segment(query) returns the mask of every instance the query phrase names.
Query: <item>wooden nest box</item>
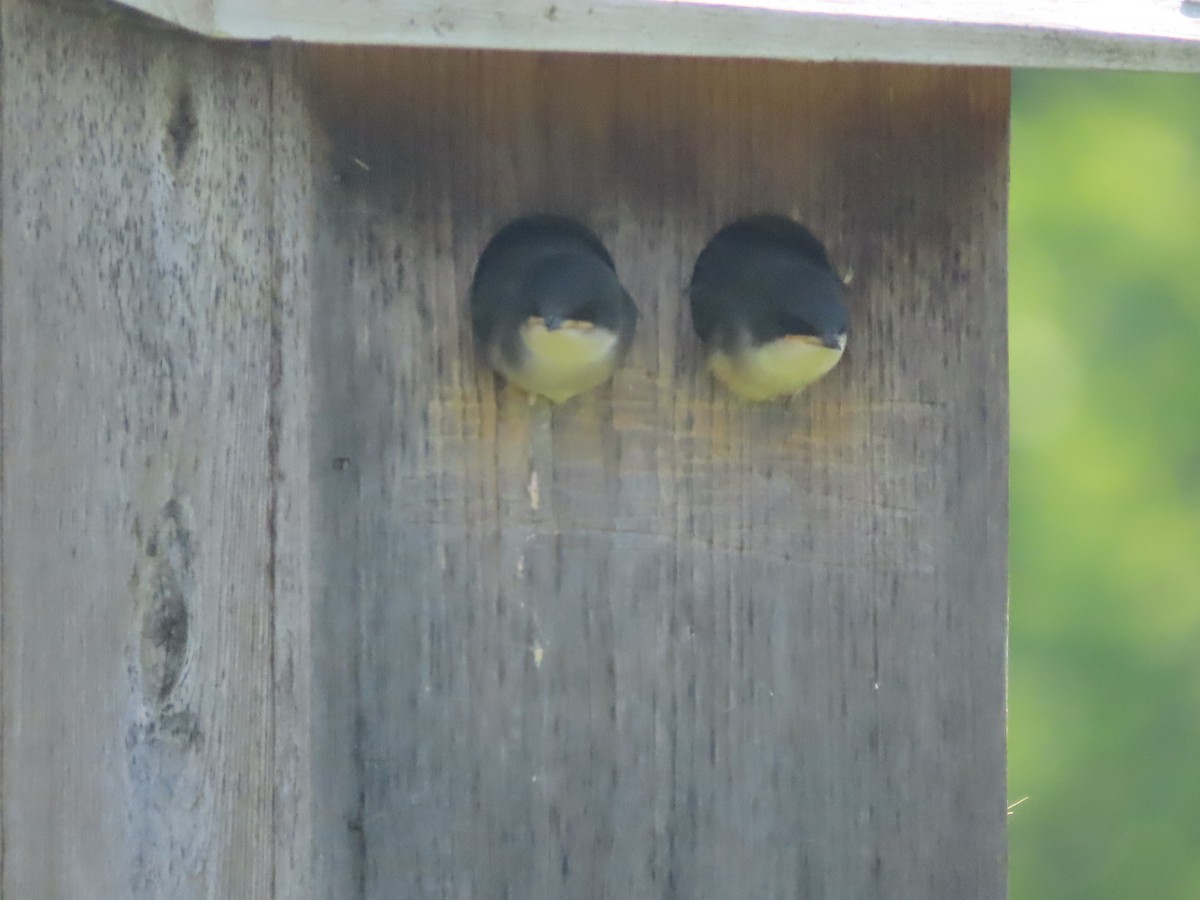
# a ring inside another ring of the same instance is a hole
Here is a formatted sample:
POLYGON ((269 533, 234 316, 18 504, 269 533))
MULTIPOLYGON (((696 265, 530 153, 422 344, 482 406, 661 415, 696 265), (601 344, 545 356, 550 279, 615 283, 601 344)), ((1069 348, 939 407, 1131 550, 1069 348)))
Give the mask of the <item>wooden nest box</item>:
POLYGON ((1005 258, 1010 66, 1200 69, 1200 18, 1173 0, 994 2, 851 0, 137 0, 124 7, 63 0, 2 0, 2 214, 2 887, 5 898, 681 898, 1002 898, 1005 894, 1005 674, 1007 463, 1005 258), (632 352, 609 384, 555 408, 531 403, 475 362, 465 299, 481 248, 506 221, 532 211, 569 215, 596 230, 642 313, 632 352), (839 367, 791 403, 735 401, 699 365, 684 292, 697 253, 724 223, 763 210, 798 218, 821 236, 846 283, 853 338, 839 367))

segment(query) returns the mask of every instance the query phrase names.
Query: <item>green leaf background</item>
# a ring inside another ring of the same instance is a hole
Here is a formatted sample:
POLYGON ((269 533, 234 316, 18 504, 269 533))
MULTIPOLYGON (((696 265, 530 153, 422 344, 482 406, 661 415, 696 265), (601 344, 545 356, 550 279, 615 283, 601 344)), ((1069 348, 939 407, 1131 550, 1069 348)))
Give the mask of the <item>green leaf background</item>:
POLYGON ((1200 77, 1088 72, 1014 74, 1010 238, 1010 354, 1012 421, 1012 497, 1009 799, 1028 797, 1010 816, 1012 900, 1200 899, 1200 77))

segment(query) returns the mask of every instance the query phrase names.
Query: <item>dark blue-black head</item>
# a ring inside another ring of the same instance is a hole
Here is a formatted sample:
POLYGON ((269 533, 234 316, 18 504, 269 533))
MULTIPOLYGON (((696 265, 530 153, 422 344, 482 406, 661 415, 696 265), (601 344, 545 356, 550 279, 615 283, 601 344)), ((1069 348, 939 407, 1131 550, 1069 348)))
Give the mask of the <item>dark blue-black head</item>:
POLYGON ((532 269, 523 290, 530 314, 541 318, 547 329, 554 330, 569 322, 585 323, 619 333, 628 327, 630 316, 636 317, 636 313, 613 268, 597 256, 585 253, 564 253, 549 257, 532 269))

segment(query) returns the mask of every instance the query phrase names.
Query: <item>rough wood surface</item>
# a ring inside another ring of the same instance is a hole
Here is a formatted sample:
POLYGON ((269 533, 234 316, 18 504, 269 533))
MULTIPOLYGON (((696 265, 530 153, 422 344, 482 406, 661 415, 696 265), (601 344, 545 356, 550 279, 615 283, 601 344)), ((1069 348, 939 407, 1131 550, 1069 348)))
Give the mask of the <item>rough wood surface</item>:
POLYGON ((269 415, 272 303, 270 68, 265 51, 127 30, 114 23, 17 0, 3 0, 3 381, 3 769, 0 784, 4 851, 1 895, 6 898, 266 898, 272 893, 273 764, 269 415))
POLYGON ((244 39, 287 38, 313 42, 797 59, 1045 67, 1072 67, 1200 71, 1200 9, 1193 0, 812 0, 504 0, 194 0, 120 0, 124 3, 206 35, 244 39))
POLYGON ((471 898, 1004 897, 1004 634, 1006 501, 1004 249, 1008 82, 1004 71, 416 51, 314 50, 303 54, 304 92, 296 48, 219 46, 24 0, 4 0, 0 314, 0 893, 5 897, 471 898), (506 219, 537 208, 578 215, 604 236, 644 316, 632 356, 612 385, 552 411, 500 386, 473 362, 464 299, 478 251, 506 219), (798 215, 823 235, 850 282, 855 331, 843 365, 791 405, 742 407, 699 372, 681 289, 703 242, 729 218, 764 207, 798 215))
POLYGON ((1004 662, 1006 511, 1005 286, 1008 78, 1000 71, 507 55, 470 52, 327 50, 310 55, 336 178, 321 189, 313 250, 312 379, 315 565, 323 582, 312 621, 327 663, 315 673, 316 737, 327 852, 338 857, 336 897, 916 898, 1004 896, 1004 662), (508 218, 537 209, 578 216, 602 234, 644 315, 631 360, 610 386, 551 411, 498 384, 472 363, 465 295, 478 252, 508 218), (793 404, 742 407, 699 372, 681 290, 697 252, 723 222, 764 207, 800 216, 828 240, 833 258, 848 272, 855 323, 848 356, 832 375, 793 404))
POLYGON ((273 294, 271 312, 269 477, 272 556, 274 713, 274 835, 263 835, 264 842, 274 839, 273 897, 283 900, 346 896, 319 890, 317 886, 331 881, 318 867, 327 857, 316 845, 314 787, 322 760, 314 757, 314 677, 317 667, 340 664, 316 653, 311 612, 321 576, 310 557, 319 540, 314 529, 310 461, 313 424, 308 388, 311 377, 311 313, 314 304, 310 252, 316 218, 314 135, 307 113, 303 80, 294 49, 283 43, 272 48, 271 118, 273 294))

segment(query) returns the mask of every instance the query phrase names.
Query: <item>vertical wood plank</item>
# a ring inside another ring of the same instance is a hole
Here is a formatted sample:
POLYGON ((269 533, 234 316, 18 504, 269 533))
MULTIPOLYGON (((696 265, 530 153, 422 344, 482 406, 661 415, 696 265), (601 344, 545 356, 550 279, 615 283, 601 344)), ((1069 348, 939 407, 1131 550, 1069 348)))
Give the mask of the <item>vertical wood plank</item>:
POLYGON ((267 524, 272 542, 271 587, 275 598, 272 638, 274 686, 274 880, 272 898, 316 898, 350 896, 330 887, 321 844, 317 843, 314 785, 320 760, 314 758, 314 667, 337 662, 315 658, 312 627, 313 592, 320 579, 312 564, 313 512, 310 464, 312 420, 308 391, 312 375, 310 349, 313 304, 310 253, 316 219, 316 148, 303 87, 304 78, 295 48, 282 44, 271 47, 271 86, 272 268, 270 385, 271 391, 269 458, 271 489, 267 524))
POLYGON ((1008 82, 1006 71, 429 51, 312 50, 310 58, 334 176, 321 190, 313 251, 312 408, 315 681, 316 803, 330 815, 326 852, 347 896, 519 898, 1004 897, 1004 681, 1006 517, 1005 232, 1008 82), (538 209, 576 215, 602 234, 644 315, 634 352, 611 386, 550 411, 501 386, 473 363, 464 299, 478 251, 508 218, 538 209), (853 337, 843 364, 791 404, 745 407, 724 395, 699 368, 681 289, 705 240, 732 217, 765 208, 796 215, 820 233, 852 281, 853 337))
POLYGON ((211 44, 24 0, 3 0, 3 227, 3 741, 4 897, 21 898, 168 897, 270 897, 274 861, 273 820, 269 403, 272 309, 270 65, 263 49, 211 44))

